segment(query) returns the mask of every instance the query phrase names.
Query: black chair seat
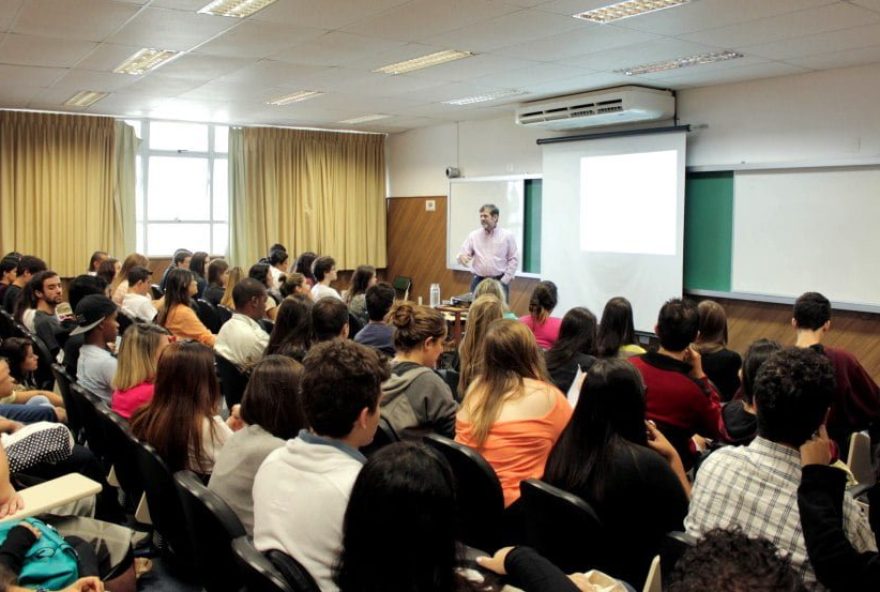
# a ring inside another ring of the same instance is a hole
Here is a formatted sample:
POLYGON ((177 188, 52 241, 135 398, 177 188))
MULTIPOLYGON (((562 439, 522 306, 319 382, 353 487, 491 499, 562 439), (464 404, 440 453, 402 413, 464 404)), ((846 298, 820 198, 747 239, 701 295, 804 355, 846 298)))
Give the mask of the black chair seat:
POLYGON ((199 319, 212 333, 217 334, 219 331, 222 324, 214 306, 208 301, 202 298, 195 300, 196 312, 199 319))
POLYGON ((216 310, 221 326, 227 322, 232 318, 233 311, 227 307, 222 305, 218 305, 215 310, 216 310))
POLYGON ((110 446, 105 434, 104 423, 101 418, 102 410, 110 410, 100 398, 77 383, 73 383, 70 389, 83 423, 87 445, 97 458, 103 462, 107 468, 112 464, 110 446))
POLYGON ((35 335, 29 335, 29 339, 33 345, 33 349, 38 358, 38 365, 37 369, 34 373, 34 377, 38 388, 44 390, 50 391, 54 390, 55 380, 51 367, 55 360, 51 354, 49 348, 42 339, 35 335))
POLYGON ((266 553, 267 558, 283 577, 294 592, 321 592, 316 582, 309 572, 296 560, 282 551, 276 550, 271 550, 266 553))
POLYGON ((530 479, 520 484, 525 522, 527 543, 566 573, 583 572, 596 567, 601 568, 604 562, 602 543, 605 539, 601 522, 591 506, 579 497, 538 480, 530 479))
POLYGON ((15 334, 15 322, 13 316, 0 306, 0 339, 5 339, 11 337, 15 334))
POLYGON ((483 457, 473 449, 436 434, 431 434, 424 437, 425 443, 441 453, 450 464, 456 481, 456 496, 459 508, 459 522, 460 540, 468 546, 490 553, 494 552, 501 546, 504 533, 504 499, 500 483, 494 470, 483 457))
POLYGON ((368 457, 374 454, 382 448, 392 443, 399 441, 399 438, 385 418, 381 417, 380 418, 373 441, 368 445, 360 449, 363 454, 368 457))
POLYGON ((241 578, 247 592, 297 592, 291 587, 269 559, 255 549, 248 537, 244 536, 233 540, 231 547, 234 554, 241 578))
POLYGON ((235 557, 231 545, 233 540, 246 534, 244 527, 236 514, 219 496, 206 488, 200 477, 190 471, 179 471, 174 475, 187 521, 187 529, 191 536, 191 544, 195 552, 196 566, 200 582, 207 592, 221 592, 240 589, 243 584, 239 571, 235 565, 235 557))
POLYGON ((163 297, 163 291, 158 284, 152 284, 150 288, 152 297, 155 301, 163 297))
POLYGON ((64 403, 67 416, 67 424, 75 439, 78 443, 82 443, 84 439, 83 421, 75 399, 72 393, 71 388, 75 381, 66 371, 62 365, 56 363, 51 365, 51 370, 56 379, 62 399, 64 403))

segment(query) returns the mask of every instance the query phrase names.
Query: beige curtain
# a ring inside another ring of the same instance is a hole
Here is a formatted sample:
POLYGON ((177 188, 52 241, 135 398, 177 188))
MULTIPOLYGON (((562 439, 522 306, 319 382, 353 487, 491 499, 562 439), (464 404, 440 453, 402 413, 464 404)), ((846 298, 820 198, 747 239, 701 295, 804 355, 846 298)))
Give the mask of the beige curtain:
POLYGON ((363 263, 386 268, 386 234, 384 136, 271 128, 241 128, 230 130, 229 175, 232 218, 230 242, 230 258, 233 264, 247 266, 266 255, 269 245, 278 242, 286 245, 293 256, 307 250, 333 256, 339 269, 351 269, 363 263))
POLYGON ((123 249, 117 253, 117 257, 121 259, 128 254, 136 251, 136 186, 137 182, 136 167, 136 161, 141 140, 137 136, 133 127, 122 121, 115 121, 115 146, 116 166, 115 170, 114 195, 116 206, 123 232, 123 249))
POLYGON ((116 160, 114 145, 114 122, 113 118, 24 112, 0 111, 0 252, 15 250, 43 258, 49 266, 64 277, 83 273, 93 250, 105 250, 118 255, 124 254, 121 213, 114 195, 116 160))

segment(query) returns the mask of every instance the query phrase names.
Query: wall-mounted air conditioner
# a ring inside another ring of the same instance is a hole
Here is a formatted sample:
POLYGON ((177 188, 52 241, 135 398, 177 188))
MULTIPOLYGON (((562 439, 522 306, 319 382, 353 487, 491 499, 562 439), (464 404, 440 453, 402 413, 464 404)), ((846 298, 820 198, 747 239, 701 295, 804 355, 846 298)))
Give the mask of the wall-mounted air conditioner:
POLYGON ((515 119, 517 124, 524 126, 560 130, 565 130, 672 118, 675 113, 675 98, 671 91, 634 86, 625 86, 614 88, 548 99, 526 104, 517 109, 515 119))

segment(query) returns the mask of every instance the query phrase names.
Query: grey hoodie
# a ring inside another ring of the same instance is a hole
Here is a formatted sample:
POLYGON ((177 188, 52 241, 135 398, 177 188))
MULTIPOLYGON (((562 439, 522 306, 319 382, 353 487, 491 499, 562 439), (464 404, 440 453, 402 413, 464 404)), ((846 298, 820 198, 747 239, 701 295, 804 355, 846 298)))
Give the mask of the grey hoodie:
POLYGON ((429 368, 412 362, 401 362, 392 367, 392 375, 382 386, 383 393, 380 402, 381 417, 388 423, 398 437, 403 440, 419 440, 428 433, 435 433, 451 438, 455 436, 455 418, 458 406, 449 387, 444 380, 429 368))

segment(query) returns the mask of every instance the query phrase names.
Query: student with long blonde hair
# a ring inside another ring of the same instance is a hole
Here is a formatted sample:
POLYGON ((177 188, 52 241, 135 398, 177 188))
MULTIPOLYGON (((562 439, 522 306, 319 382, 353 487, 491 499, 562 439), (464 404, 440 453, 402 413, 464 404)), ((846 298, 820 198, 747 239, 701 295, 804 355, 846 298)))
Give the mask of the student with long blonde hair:
POLYGON ((456 429, 456 441, 476 449, 494 469, 501 483, 505 506, 509 506, 520 498, 519 484, 522 480, 542 477, 547 457, 572 415, 572 409, 562 393, 549 382, 542 357, 531 332, 524 324, 511 320, 500 320, 492 323, 485 337, 482 372, 469 387, 457 416, 456 429))
MULTIPOLYGON (((502 318, 504 313, 503 303, 496 297, 489 295, 484 295, 476 298, 468 310, 467 329, 458 350, 459 360, 459 374, 458 393, 459 397, 463 397, 474 378, 481 373, 482 365, 482 354, 485 336, 491 323, 502 318)), ((486 282, 491 280, 485 280, 478 285, 477 291, 486 282)))
POLYGON ((480 297, 486 295, 494 296, 501 302, 503 310, 503 318, 508 319, 515 319, 519 318, 509 308, 505 291, 500 281, 492 278, 486 278, 478 284, 473 294, 474 302, 480 297))
POLYGON ((135 323, 127 329, 123 336, 118 355, 118 361, 116 373, 112 383, 114 390, 111 400, 111 409, 126 419, 130 419, 135 410, 152 400, 159 357, 169 344, 170 332, 160 325, 135 323))
POLYGON ((247 276, 242 267, 236 266, 229 269, 224 293, 219 303, 220 305, 225 307, 231 311, 235 308, 232 292, 234 288, 243 278, 247 276))

